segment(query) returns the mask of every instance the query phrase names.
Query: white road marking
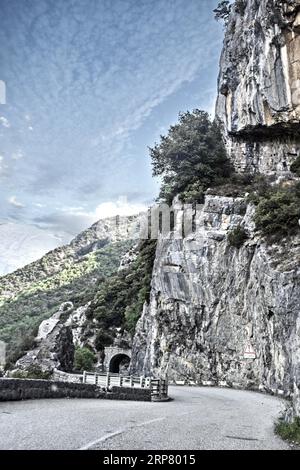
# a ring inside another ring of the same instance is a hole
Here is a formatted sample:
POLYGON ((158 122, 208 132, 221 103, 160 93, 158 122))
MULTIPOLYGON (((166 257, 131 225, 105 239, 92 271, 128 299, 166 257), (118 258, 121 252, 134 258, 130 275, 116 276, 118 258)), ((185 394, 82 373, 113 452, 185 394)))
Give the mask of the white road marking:
POLYGON ((124 427, 124 428, 111 433, 107 434, 106 435, 79 448, 79 450, 88 450, 93 447, 102 442, 104 442, 125 432, 127 432, 135 428, 136 427, 142 427, 151 424, 155 422, 162 421, 166 419, 165 417, 162 417, 150 420, 140 423, 138 423, 132 426, 124 427))

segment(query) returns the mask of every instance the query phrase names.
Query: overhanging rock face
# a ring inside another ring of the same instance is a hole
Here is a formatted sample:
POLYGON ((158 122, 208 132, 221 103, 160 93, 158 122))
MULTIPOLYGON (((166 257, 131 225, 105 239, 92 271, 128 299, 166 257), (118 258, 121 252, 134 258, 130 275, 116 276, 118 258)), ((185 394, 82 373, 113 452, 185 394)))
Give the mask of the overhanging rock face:
POLYGON ((258 171, 265 174, 288 175, 291 164, 300 154, 300 0, 242 0, 233 4, 227 27, 220 64, 220 68, 216 114, 223 127, 229 153, 237 169, 241 171, 258 171))

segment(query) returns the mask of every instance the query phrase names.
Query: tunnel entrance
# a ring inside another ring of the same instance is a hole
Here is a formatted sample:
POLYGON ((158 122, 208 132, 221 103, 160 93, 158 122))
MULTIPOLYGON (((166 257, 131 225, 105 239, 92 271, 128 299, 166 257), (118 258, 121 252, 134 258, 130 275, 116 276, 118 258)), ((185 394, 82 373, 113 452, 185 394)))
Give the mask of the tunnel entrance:
POLYGON ((117 354, 111 358, 109 365, 109 372, 125 375, 129 372, 130 357, 128 355, 124 354, 117 354))

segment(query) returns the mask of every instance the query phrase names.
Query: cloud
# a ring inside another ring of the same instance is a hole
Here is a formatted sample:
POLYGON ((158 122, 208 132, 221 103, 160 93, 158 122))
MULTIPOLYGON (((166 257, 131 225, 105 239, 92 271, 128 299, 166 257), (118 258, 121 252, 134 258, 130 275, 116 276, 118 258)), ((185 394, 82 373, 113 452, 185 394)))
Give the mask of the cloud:
POLYGON ((115 202, 112 201, 104 202, 98 205, 94 213, 97 220, 118 215, 123 216, 128 216, 136 214, 144 211, 148 208, 144 204, 140 203, 131 203, 127 201, 127 197, 121 197, 115 202))
POLYGON ((10 99, 5 116, 0 116, 1 149, 6 158, 1 163, 1 195, 7 203, 0 216, 6 215, 59 232, 77 233, 102 217, 135 213, 144 209, 143 201, 150 201, 158 193, 158 185, 152 180, 147 148, 158 139, 160 130, 165 133, 171 123, 175 122, 179 111, 194 107, 212 108, 213 102, 208 96, 216 79, 218 58, 223 35, 221 26, 214 21, 212 11, 214 0, 150 0, 138 2, 134 0, 97 1, 87 0, 59 2, 40 0, 37 2, 5 2, 0 20, 0 63, 4 64, 6 79, 10 87, 10 99), (26 201, 26 210, 18 211, 13 208, 24 206, 15 196, 8 197, 16 192, 21 201, 26 201), (121 194, 127 195, 131 202, 117 198, 121 194), (3 129, 11 125, 10 131, 3 129))
POLYGON ((81 207, 69 207, 61 209, 63 213, 66 213, 70 216, 82 216, 87 217, 94 221, 106 218, 114 217, 118 215, 121 216, 127 216, 134 215, 147 210, 147 205, 143 203, 137 202, 129 202, 126 196, 121 196, 115 201, 106 201, 101 203, 92 211, 86 211, 81 207))
POLYGON ((23 152, 20 149, 18 150, 12 154, 11 158, 16 161, 22 159, 24 156, 23 152))
POLYGON ((8 128, 10 127, 10 123, 9 123, 8 119, 3 116, 0 116, 0 123, 1 123, 3 127, 8 128))
POLYGON ((69 207, 57 208, 56 212, 49 215, 35 217, 34 222, 39 228, 43 228, 59 234, 62 236, 67 233, 73 236, 76 235, 83 230, 89 227, 94 223, 101 219, 113 217, 117 215, 124 216, 128 216, 137 214, 146 211, 148 205, 141 203, 128 201, 126 196, 122 196, 116 201, 107 201, 100 204, 92 211, 87 211, 82 207, 69 207))
POLYGON ((24 208, 25 206, 25 205, 18 201, 16 196, 14 195, 8 198, 8 202, 12 205, 17 208, 24 208))
POLYGON ((8 168, 7 164, 6 164, 3 156, 1 154, 0 157, 0 176, 7 176, 7 168, 8 168))

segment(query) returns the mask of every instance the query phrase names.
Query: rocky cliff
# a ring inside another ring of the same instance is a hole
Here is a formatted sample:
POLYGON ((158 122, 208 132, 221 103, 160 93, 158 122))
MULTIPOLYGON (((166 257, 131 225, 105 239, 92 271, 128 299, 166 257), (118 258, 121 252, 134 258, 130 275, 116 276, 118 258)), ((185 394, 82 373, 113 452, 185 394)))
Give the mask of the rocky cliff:
POLYGON ((239 0, 233 4, 228 21, 220 64, 220 72, 218 85, 217 116, 222 125, 226 138, 228 151, 237 169, 243 171, 258 171, 262 173, 287 176, 292 162, 300 155, 300 128, 299 124, 300 112, 300 0, 239 0))
MULTIPOLYGON (((264 390, 293 397, 294 412, 299 413, 300 363, 300 244, 299 235, 278 244, 268 244, 256 230, 253 220, 255 208, 245 197, 237 198, 207 195, 204 206, 196 215, 196 230, 180 241, 171 236, 158 239, 149 306, 145 304, 142 316, 138 323, 133 347, 132 368, 135 372, 168 375, 169 379, 207 385, 215 384, 264 390), (232 246, 229 234, 239 225, 247 232, 247 241, 239 248, 232 246)), ((217 104, 217 116, 222 125, 229 155, 238 171, 258 172, 282 179, 293 178, 290 166, 300 154, 299 126, 300 108, 300 38, 299 34, 300 1, 247 0, 232 4, 227 26, 220 66, 219 89, 217 104)), ((182 208, 178 208, 176 217, 180 220, 182 208)))
MULTIPOLYGON (((297 393, 300 383, 300 281, 299 277, 300 239, 296 237, 291 245, 267 246, 255 231, 252 218, 254 209, 241 198, 236 199, 217 196, 207 196, 204 208, 197 214, 197 230, 181 240, 161 238, 158 243, 153 275, 150 305, 146 305, 138 325, 134 343, 132 364, 135 371, 147 374, 168 374, 170 380, 207 385, 213 384, 278 391, 287 395, 297 393), (240 223, 248 232, 248 241, 239 249, 232 247, 227 236, 240 223)), ((180 218, 180 210, 176 216, 180 218)))

